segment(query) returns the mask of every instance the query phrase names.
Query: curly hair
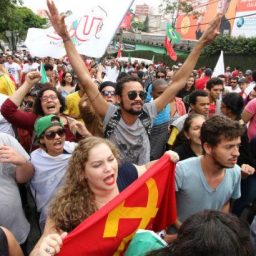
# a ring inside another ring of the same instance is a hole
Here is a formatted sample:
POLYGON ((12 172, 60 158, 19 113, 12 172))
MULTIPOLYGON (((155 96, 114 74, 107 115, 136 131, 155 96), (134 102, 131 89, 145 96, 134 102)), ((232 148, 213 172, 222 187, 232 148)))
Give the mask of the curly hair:
POLYGON ((35 114, 42 116, 46 115, 45 114, 43 111, 41 104, 41 98, 46 90, 51 90, 56 93, 56 95, 58 98, 61 105, 60 112, 62 114, 65 109, 66 105, 65 104, 65 100, 57 90, 50 84, 45 84, 45 86, 38 92, 34 105, 34 110, 35 114))
POLYGON ((52 201, 49 208, 49 215, 50 219, 54 222, 57 230, 62 230, 68 232, 72 231, 75 228, 82 222, 96 211, 98 211, 94 200, 95 197, 88 184, 85 174, 85 166, 89 156, 90 151, 96 146, 100 144, 105 144, 109 147, 113 154, 116 159, 119 160, 119 153, 116 147, 109 141, 105 139, 98 137, 91 136, 85 139, 81 140, 78 144, 71 157, 69 161, 64 183, 52 201))

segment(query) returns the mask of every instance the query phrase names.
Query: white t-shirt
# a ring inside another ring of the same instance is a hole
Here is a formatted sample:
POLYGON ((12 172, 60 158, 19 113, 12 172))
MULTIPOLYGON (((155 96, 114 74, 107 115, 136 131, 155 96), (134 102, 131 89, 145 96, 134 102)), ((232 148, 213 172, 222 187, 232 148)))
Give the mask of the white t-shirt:
POLYGON ((19 84, 20 82, 19 77, 19 73, 21 70, 21 69, 20 65, 14 62, 11 64, 7 62, 5 62, 4 65, 7 70, 8 70, 9 74, 11 74, 15 80, 16 84, 19 84))

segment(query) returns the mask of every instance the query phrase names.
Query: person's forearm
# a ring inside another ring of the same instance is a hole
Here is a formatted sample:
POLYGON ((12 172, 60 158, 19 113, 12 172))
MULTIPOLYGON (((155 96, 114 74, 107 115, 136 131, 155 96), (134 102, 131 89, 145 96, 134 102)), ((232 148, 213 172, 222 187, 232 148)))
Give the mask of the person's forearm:
POLYGON ((32 164, 25 159, 24 158, 24 162, 17 165, 16 170, 16 181, 19 183, 24 183, 30 180, 32 177, 34 173, 34 169, 32 164))
POLYGON ((63 39, 65 48, 71 65, 75 72, 77 76, 79 81, 81 84, 85 84, 89 82, 87 81, 91 81, 90 75, 88 70, 84 62, 79 54, 76 49, 71 39, 66 39, 66 42, 64 38, 63 39))
POLYGON ((26 95, 30 90, 33 87, 31 86, 25 81, 18 89, 18 90, 15 91, 14 94, 9 97, 10 100, 18 107, 20 106, 23 100, 26 95))
POLYGON ((179 70, 175 73, 171 83, 173 87, 174 83, 177 83, 177 91, 178 91, 184 87, 186 85, 188 78, 191 74, 197 62, 204 47, 204 43, 200 41, 198 41, 198 42, 192 50, 188 57, 185 61, 184 63, 179 70))

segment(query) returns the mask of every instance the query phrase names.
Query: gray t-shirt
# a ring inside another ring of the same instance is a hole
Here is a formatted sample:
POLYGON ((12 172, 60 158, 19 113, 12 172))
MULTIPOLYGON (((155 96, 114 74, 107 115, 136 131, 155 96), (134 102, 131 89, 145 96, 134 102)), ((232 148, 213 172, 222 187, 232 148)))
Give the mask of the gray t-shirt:
MULTIPOLYGON (((29 233, 30 226, 24 214, 21 202, 20 194, 18 188, 15 178, 16 174, 15 172, 16 166, 12 164, 6 163, 0 163, 0 222, 0 226, 3 226, 7 228, 12 232, 19 243, 24 243, 29 233)), ((28 160, 29 156, 15 138, 10 135, 4 133, 0 133, 0 146, 6 145, 10 146, 23 156, 28 160)))
MULTIPOLYGON (((119 121, 109 139, 117 146, 121 153, 123 158, 126 162, 130 162, 139 165, 144 164, 150 161, 150 144, 148 136, 144 126, 141 122, 139 118, 131 125, 127 125, 121 117, 119 121)), ((146 103, 142 106, 144 110, 149 116, 153 125, 153 121, 157 114, 157 111, 154 102, 146 103)), ((118 107, 112 104, 110 104, 106 115, 103 121, 103 128, 105 129, 109 121, 112 116, 116 111, 118 107)))
POLYGON ((177 162, 175 179, 176 183, 176 191, 177 209, 179 221, 183 221, 193 214, 201 211, 207 209, 218 210, 222 209, 226 202, 228 202, 231 198, 236 199, 240 197, 240 186, 241 174, 240 167, 236 165, 232 168, 228 168, 226 169, 224 178, 221 182, 216 189, 211 188, 208 184, 202 170, 201 165, 200 157, 194 157, 178 162, 177 162))

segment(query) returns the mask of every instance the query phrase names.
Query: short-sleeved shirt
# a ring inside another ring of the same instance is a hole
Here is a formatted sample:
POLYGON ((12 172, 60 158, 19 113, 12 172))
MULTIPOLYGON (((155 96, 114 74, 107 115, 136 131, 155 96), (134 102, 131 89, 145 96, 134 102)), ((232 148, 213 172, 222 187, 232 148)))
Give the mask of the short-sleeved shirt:
MULTIPOLYGON (((14 235, 16 239, 20 244, 25 242, 30 230, 30 226, 26 218, 22 207, 20 195, 18 187, 16 181, 16 166, 12 164, 8 163, 0 163, 0 222, 0 226, 3 226, 9 229, 14 235)), ((5 133, 0 133, 0 146, 6 145, 10 146, 16 150, 20 154, 28 160, 29 156, 26 152, 14 137, 5 133)))
POLYGON ((253 115, 249 123, 248 128, 248 134, 247 132, 249 140, 252 140, 256 135, 256 99, 254 99, 250 101, 245 107, 245 111, 246 111, 251 114, 253 115))
POLYGON ((138 173, 136 168, 133 164, 126 162, 124 162, 119 166, 118 171, 117 183, 119 191, 120 192, 121 192, 138 178, 138 173))
MULTIPOLYGON (((141 122, 139 118, 131 125, 127 125, 121 117, 109 139, 117 146, 122 155, 124 161, 129 162, 140 165, 144 164, 150 161, 150 144, 149 140, 148 135, 145 128, 141 122)), ((152 123, 157 114, 157 110, 154 102, 150 103, 145 103, 143 106, 143 110, 148 114, 150 118, 152 123)), ((118 107, 112 104, 110 104, 106 115, 103 121, 103 128, 105 129, 112 116, 117 111, 118 107)))
POLYGON ((183 221, 193 214, 207 209, 217 210, 221 210, 225 204, 231 199, 236 199, 240 197, 240 187, 241 173, 240 168, 237 164, 232 168, 227 168, 225 171, 225 175, 223 179, 216 189, 211 188, 208 184, 204 175, 201 165, 201 157, 193 157, 177 163, 175 176, 176 188, 177 193, 176 194, 177 208, 179 220, 183 221))

